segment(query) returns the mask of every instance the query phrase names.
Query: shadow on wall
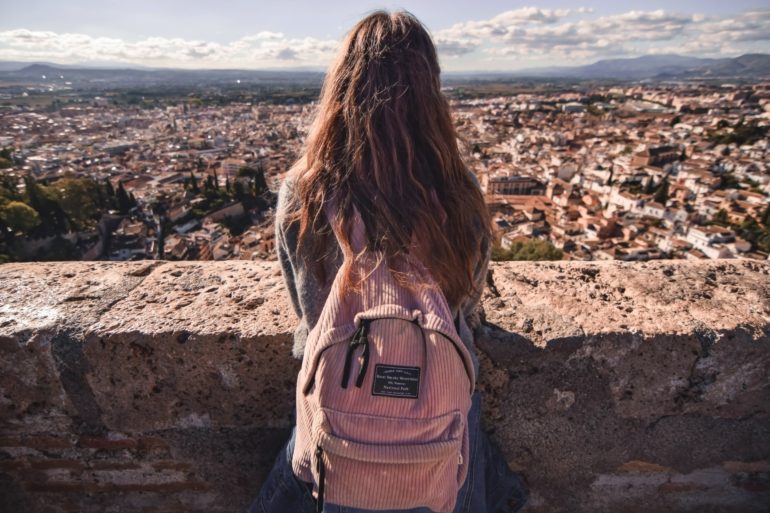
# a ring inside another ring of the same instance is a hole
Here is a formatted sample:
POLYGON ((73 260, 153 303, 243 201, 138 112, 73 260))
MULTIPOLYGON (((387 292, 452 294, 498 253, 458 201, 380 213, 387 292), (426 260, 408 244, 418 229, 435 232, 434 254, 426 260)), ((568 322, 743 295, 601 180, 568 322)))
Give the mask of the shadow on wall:
MULTIPOLYGON (((251 262, 137 262, 124 264, 100 263, 14 264, 0 267, 0 512, 104 511, 172 511, 241 512, 249 504, 289 432, 298 362, 289 357, 294 320, 276 265, 251 262)), ((477 331, 482 380, 484 424, 514 470, 526 478, 532 495, 523 512, 765 511, 770 499, 770 352, 770 271, 768 266, 735 262, 626 264, 622 263, 496 263, 484 299, 484 323, 477 331)))

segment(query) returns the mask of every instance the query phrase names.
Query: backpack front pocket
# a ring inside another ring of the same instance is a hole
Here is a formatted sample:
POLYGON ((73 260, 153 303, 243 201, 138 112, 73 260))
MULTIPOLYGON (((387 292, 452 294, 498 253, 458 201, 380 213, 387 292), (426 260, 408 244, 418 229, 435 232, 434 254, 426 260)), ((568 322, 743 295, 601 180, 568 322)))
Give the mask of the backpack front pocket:
POLYGON ((404 419, 345 413, 323 408, 318 418, 313 434, 315 449, 312 466, 315 480, 319 483, 319 497, 323 493, 322 499, 333 504, 373 510, 386 509, 408 509, 423 506, 438 512, 452 512, 460 484, 460 468, 463 464, 463 438, 467 433, 459 411, 428 419, 404 419))

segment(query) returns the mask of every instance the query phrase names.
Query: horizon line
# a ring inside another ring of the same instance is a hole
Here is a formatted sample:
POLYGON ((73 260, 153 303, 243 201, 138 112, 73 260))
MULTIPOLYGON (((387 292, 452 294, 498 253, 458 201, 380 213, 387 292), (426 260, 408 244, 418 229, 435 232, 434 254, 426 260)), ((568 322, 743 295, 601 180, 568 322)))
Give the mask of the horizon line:
MULTIPOLYGON (((236 68, 179 67, 167 66, 154 67, 135 63, 115 64, 89 64, 89 62, 67 63, 39 60, 0 60, 0 64, 7 63, 27 64, 25 67, 37 65, 56 67, 65 67, 71 70, 93 70, 116 71, 120 70, 143 71, 214 71, 251 72, 255 71, 288 72, 326 73, 329 67, 315 68, 306 66, 288 67, 236 68)), ((570 69, 594 65, 600 62, 630 60, 635 60, 650 57, 679 57, 713 61, 733 59, 749 56, 761 55, 770 57, 770 52, 746 52, 734 56, 716 57, 702 57, 694 55, 684 55, 675 53, 647 54, 630 57, 619 57, 599 59, 586 64, 570 65, 545 65, 514 69, 478 69, 456 70, 441 70, 442 74, 519 73, 529 71, 548 69, 570 69)), ((0 73, 20 71, 25 68, 17 70, 0 70, 0 73)))

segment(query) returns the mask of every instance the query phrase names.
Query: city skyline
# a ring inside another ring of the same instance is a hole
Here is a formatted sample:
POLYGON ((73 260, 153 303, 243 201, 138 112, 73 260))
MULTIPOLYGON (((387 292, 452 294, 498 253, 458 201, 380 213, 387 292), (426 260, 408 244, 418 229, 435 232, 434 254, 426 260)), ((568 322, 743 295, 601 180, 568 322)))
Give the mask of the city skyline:
POLYGON ((324 69, 332 59, 344 34, 356 21, 375 8, 406 8, 424 22, 436 41, 443 69, 450 71, 513 71, 525 68, 587 64, 602 59, 673 53, 703 57, 732 57, 745 53, 770 53, 770 8, 763 2, 741 0, 734 2, 678 2, 675 7, 661 1, 627 2, 621 6, 602 0, 575 3, 550 1, 527 5, 485 0, 475 3, 472 10, 465 6, 427 1, 406 5, 361 2, 353 6, 335 0, 320 6, 289 1, 278 5, 233 1, 214 8, 201 2, 151 4, 146 0, 133 1, 131 12, 125 11, 125 4, 87 0, 65 5, 44 0, 31 0, 23 5, 8 6, 0 23, 0 60, 68 64, 195 68, 301 68, 324 69))

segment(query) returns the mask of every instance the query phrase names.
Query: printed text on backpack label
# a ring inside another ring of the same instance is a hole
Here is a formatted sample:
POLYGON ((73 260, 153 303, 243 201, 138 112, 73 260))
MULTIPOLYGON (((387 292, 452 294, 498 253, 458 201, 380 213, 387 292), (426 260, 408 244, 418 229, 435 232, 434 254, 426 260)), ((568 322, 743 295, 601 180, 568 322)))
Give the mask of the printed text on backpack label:
POLYGON ((372 395, 417 399, 419 394, 420 372, 420 367, 412 367, 378 364, 375 367, 372 391, 372 395))

